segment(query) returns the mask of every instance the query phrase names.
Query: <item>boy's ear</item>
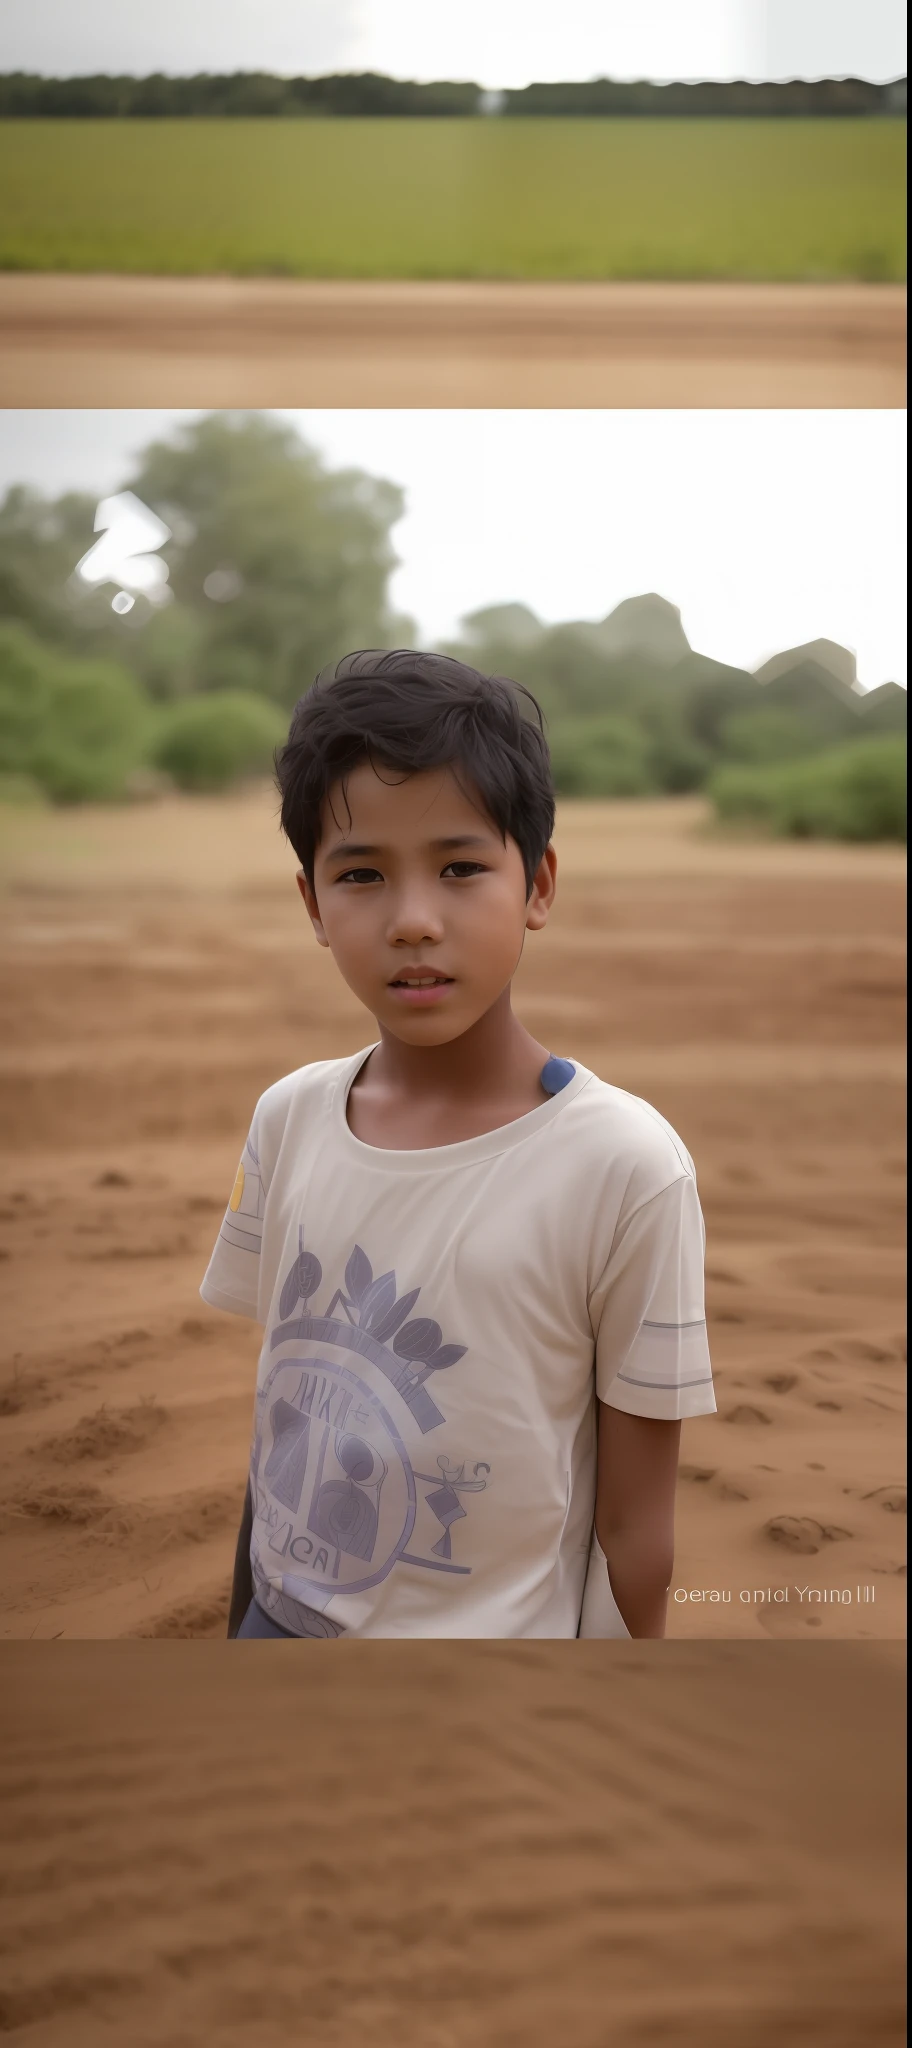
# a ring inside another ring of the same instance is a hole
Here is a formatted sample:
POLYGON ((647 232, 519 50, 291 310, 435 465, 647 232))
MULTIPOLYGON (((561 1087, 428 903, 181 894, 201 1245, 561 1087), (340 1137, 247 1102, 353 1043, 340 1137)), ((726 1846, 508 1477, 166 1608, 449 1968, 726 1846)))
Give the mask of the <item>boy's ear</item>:
POLYGON ((553 844, 549 844, 535 874, 532 891, 527 904, 526 930, 538 930, 544 926, 555 897, 556 887, 557 857, 553 844))
POLYGON ((298 870, 295 879, 312 924, 315 936, 321 945, 328 948, 328 941, 320 917, 316 895, 312 884, 308 879, 303 870, 298 870))

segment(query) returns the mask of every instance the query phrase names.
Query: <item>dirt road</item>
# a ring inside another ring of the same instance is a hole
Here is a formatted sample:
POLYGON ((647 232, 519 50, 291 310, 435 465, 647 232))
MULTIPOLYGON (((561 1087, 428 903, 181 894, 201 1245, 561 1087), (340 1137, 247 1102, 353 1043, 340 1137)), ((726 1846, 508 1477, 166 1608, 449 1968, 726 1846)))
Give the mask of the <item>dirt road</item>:
POLYGON ((4 1884, 2 2036, 33 2048, 269 2048, 278 2039, 318 2048, 605 2048, 901 2048, 903 2025, 902 1677, 898 1645, 752 1645, 337 1644, 330 1657, 303 1644, 308 1673, 269 1645, 6 1645, 0 1702, 0 1794, 16 1851, 4 1884))
POLYGON ((899 286, 616 283, 372 283, 11 274, 0 278, 0 386, 7 406, 586 407, 899 407, 905 405, 905 291, 899 286))
MULTIPOLYGON (((0 1210, 4 1330, 0 1391, 5 1417, 0 1462, 1 1634, 10 1637, 216 1636, 223 1632, 233 1543, 244 1482, 258 1334, 254 1325, 209 1310, 196 1295, 257 1095, 282 1072, 371 1042, 373 1027, 304 928, 291 857, 277 836, 271 791, 225 800, 178 800, 108 812, 5 814, 0 847, 3 981, 0 1104, 8 1160, 0 1210)), ((899 850, 723 842, 701 833, 699 804, 567 806, 560 819, 561 891, 553 926, 529 944, 518 982, 518 1008, 542 1040, 658 1105, 694 1152, 708 1228, 708 1301, 720 1414, 685 1425, 671 1635, 685 1637, 889 1638, 902 1635, 904 1509, 900 1430, 903 1341, 903 860, 899 850)))

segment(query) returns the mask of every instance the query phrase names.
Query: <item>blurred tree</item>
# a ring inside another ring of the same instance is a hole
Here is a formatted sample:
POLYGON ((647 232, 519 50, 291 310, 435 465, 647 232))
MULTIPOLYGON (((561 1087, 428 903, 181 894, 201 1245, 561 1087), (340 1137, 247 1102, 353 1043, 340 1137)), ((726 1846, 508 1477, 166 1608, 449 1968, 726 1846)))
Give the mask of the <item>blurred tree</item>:
POLYGON ((92 544, 95 500, 86 494, 69 493, 51 501, 26 486, 13 486, 0 505, 0 617, 19 621, 50 641, 82 645, 93 639, 100 625, 105 630, 111 602, 101 593, 86 594, 89 602, 77 605, 70 581, 75 565, 92 544))
POLYGON ((405 503, 399 487, 356 470, 334 471, 287 424, 267 415, 220 413, 203 418, 148 449, 128 487, 165 518, 174 536, 161 551, 170 568, 170 602, 157 611, 141 596, 123 618, 111 611, 112 585, 93 590, 73 580, 76 563, 92 544, 95 504, 88 495, 70 494, 53 501, 20 486, 10 491, 0 508, 0 612, 65 649, 115 654, 160 698, 200 689, 253 689, 288 708, 327 662, 356 647, 406 644, 415 635, 413 623, 390 613, 387 583, 396 559, 390 537, 405 503))
POLYGON ((134 668, 152 696, 158 700, 185 696, 195 690, 202 665, 207 623, 201 611, 189 605, 174 602, 146 617, 139 632, 134 634, 128 646, 134 668))
POLYGON ((465 638, 447 645, 446 651, 488 673, 506 674, 524 683, 535 695, 552 727, 568 716, 605 713, 640 716, 646 704, 654 670, 633 654, 619 661, 608 660, 598 644, 597 629, 572 623, 549 628, 539 624, 534 635, 511 616, 525 609, 506 605, 473 615, 466 623, 469 629, 465 638))
POLYGON ((552 735, 551 750, 555 786, 558 796, 599 797, 625 797, 646 795, 654 785, 646 736, 635 721, 607 714, 565 720, 552 735))
POLYGON ((396 560, 389 535, 405 506, 399 487, 356 470, 331 472, 288 424, 262 414, 218 413, 207 416, 148 449, 129 487, 170 525, 175 538, 161 550, 171 569, 171 588, 178 603, 203 619, 205 628, 196 656, 196 687, 256 690, 289 708, 324 664, 354 647, 395 645, 406 622, 393 620, 387 605, 387 581, 396 560))
POLYGON ((800 710, 761 701, 756 707, 732 712, 724 719, 720 728, 721 751, 726 759, 744 764, 759 765, 787 760, 813 751, 821 742, 809 719, 802 716, 800 710))

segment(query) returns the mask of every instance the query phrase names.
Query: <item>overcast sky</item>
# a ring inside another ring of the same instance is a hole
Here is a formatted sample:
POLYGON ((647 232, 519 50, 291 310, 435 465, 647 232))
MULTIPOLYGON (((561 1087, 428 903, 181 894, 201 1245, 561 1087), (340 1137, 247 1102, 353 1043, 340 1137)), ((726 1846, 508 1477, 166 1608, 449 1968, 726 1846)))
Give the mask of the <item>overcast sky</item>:
MULTIPOLYGON (((392 585, 393 602, 416 619, 425 644, 450 636, 464 613, 493 602, 523 600, 547 621, 603 617, 623 598, 653 589, 680 607, 692 645, 718 659, 753 668, 770 654, 819 636, 855 650, 863 686, 905 680, 904 413, 884 411, 470 411, 323 410, 284 413, 333 464, 360 466, 404 485, 408 509, 393 538, 401 561, 392 585)), ((126 482, 134 456, 154 436, 198 415, 184 412, 50 410, 0 412, 0 494, 13 482, 30 482, 51 493, 78 486, 102 496, 126 482)))
POLYGON ((1 0, 0 67, 60 75, 97 72, 176 73, 262 69, 286 74, 371 69, 410 78, 470 78, 490 87, 520 86, 534 79, 613 77, 689 77, 858 75, 881 80, 904 74, 906 62, 903 0, 559 0, 462 0, 450 7, 437 0, 188 0, 1 0))

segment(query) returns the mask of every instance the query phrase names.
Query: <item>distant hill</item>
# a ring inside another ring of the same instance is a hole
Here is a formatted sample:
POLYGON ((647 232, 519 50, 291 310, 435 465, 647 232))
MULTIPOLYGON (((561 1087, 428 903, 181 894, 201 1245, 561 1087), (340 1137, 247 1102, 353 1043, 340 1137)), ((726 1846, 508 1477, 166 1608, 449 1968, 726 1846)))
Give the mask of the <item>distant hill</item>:
POLYGON ((625 599, 597 625, 577 628, 587 632, 592 644, 610 661, 636 654, 663 669, 672 667, 690 654, 692 650, 683 628, 679 609, 654 592, 625 599))
POLYGON ((857 685, 856 658, 851 651, 827 639, 818 639, 781 652, 770 658, 753 671, 757 681, 766 685, 804 669, 813 669, 840 691, 855 692, 857 685))
POLYGON ((539 639, 545 629, 535 613, 521 602, 485 607, 465 616, 461 623, 467 643, 496 641, 505 646, 529 647, 539 639))
POLYGON ((906 691, 892 681, 868 692, 859 688, 855 653, 824 637, 776 653, 751 671, 720 662, 691 648, 678 607, 653 591, 623 600, 602 621, 568 621, 549 627, 528 605, 517 602, 484 607, 464 617, 458 643, 468 658, 472 649, 476 656, 492 648, 526 650, 572 639, 586 646, 612 671, 618 664, 643 675, 673 671, 678 683, 692 684, 698 681, 729 688, 747 686, 750 702, 757 702, 756 685, 762 686, 764 703, 807 697, 858 715, 878 700, 878 716, 884 716, 888 703, 905 717, 906 691))
POLYGON ((713 759, 767 758, 834 745, 868 733, 903 734, 906 729, 906 693, 892 683, 867 693, 858 690, 854 653, 824 637, 787 650, 763 662, 754 673, 717 660, 690 647, 677 607, 653 591, 624 600, 602 620, 545 625, 527 605, 509 604, 484 608, 463 622, 462 636, 447 649, 483 669, 512 675, 535 692, 554 734, 569 721, 606 715, 635 723, 649 734, 653 758, 665 787, 686 787, 700 780, 713 759))
POLYGON ((677 607, 653 592, 621 601, 601 622, 573 621, 548 629, 529 606, 517 603, 489 606, 466 616, 461 622, 466 646, 499 644, 504 649, 533 647, 548 633, 576 636, 608 663, 628 657, 641 658, 661 669, 670 668, 691 652, 677 607))
POLYGON ((808 715, 818 729, 831 731, 834 740, 844 736, 854 720, 863 722, 866 730, 906 731, 906 692, 891 682, 869 692, 858 688, 856 658, 851 651, 825 638, 785 651, 765 662, 753 673, 764 691, 764 702, 808 715))
POLYGON ((892 681, 863 693, 860 700, 865 731, 906 735, 907 729, 907 691, 892 681))

